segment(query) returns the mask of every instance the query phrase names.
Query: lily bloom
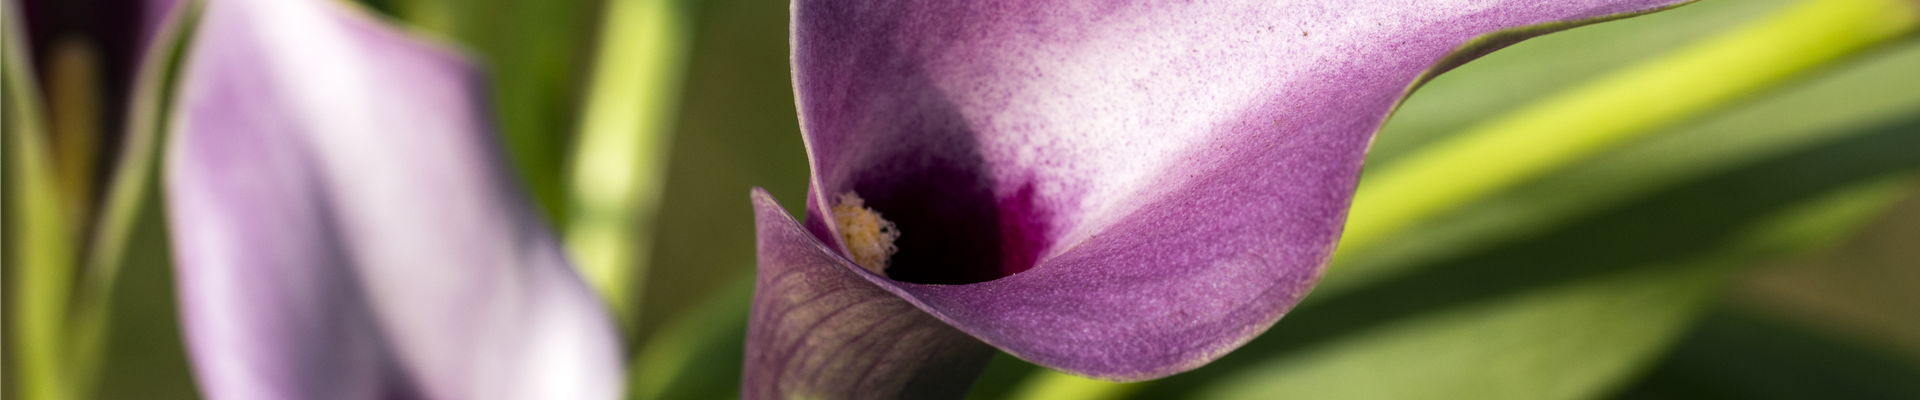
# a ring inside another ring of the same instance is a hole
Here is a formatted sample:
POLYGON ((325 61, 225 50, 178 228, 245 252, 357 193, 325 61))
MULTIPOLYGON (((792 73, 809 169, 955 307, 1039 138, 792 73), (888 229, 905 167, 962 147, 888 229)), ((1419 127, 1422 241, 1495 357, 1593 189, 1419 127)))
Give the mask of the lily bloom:
POLYGON ((449 50, 402 33, 360 10, 328 0, 209 0, 206 4, 181 74, 165 175, 184 324, 201 391, 215 399, 443 398, 448 399, 612 399, 622 394, 623 363, 618 334, 606 308, 575 274, 557 240, 516 183, 494 138, 480 77, 467 59, 449 50))
POLYGON ((1479 56, 1536 35, 1673 7, 1685 0, 1303 1, 1250 2, 900 1, 795 0, 792 18, 793 80, 812 171, 805 224, 786 214, 766 192, 755 190, 759 261, 742 389, 743 399, 959 397, 996 348, 1035 364, 1078 375, 1121 381, 1152 379, 1200 367, 1269 329, 1318 282, 1341 232, 1369 143, 1393 108, 1423 81, 1479 56))

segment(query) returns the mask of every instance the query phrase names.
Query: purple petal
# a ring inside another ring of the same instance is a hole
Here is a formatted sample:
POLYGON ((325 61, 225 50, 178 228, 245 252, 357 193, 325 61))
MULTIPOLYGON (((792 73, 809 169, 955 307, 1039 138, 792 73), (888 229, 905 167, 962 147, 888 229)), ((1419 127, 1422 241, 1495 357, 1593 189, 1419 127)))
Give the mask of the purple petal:
MULTIPOLYGON (((1424 77, 1528 36, 1680 4, 1685 0, 1589 0, 1458 2, 1360 1, 1225 2, 1106 4, 1066 1, 872 2, 798 0, 793 17, 795 85, 814 172, 807 228, 825 253, 844 254, 827 205, 831 197, 851 190, 898 227, 900 236, 888 276, 859 275, 941 321, 1023 359, 1072 373, 1117 380, 1150 379, 1192 369, 1219 357, 1270 327, 1317 282, 1341 230, 1367 146, 1391 109, 1424 77)), ((789 256, 764 252, 760 273, 794 267, 789 256)), ((761 298, 781 298, 777 291, 806 292, 789 286, 759 287, 761 298)), ((755 325, 777 319, 756 308, 755 325)), ((839 268, 861 272, 841 256, 839 268)), ((801 308, 789 313, 820 313, 821 308, 801 308)))
POLYGON ((606 310, 574 274, 552 234, 511 179, 489 126, 476 70, 457 55, 406 36, 368 16, 329 1, 213 0, 207 5, 186 62, 168 166, 168 194, 184 320, 200 386, 209 397, 233 399, 372 398, 522 399, 527 398, 608 399, 620 395, 623 375, 617 332, 606 310))
POLYGON ((914 304, 869 282, 880 278, 857 268, 844 268, 846 260, 816 241, 763 190, 756 188, 751 195, 756 214, 759 262, 753 310, 751 315, 742 399, 801 398, 806 399, 959 398, 992 354, 992 348, 916 309, 914 304))

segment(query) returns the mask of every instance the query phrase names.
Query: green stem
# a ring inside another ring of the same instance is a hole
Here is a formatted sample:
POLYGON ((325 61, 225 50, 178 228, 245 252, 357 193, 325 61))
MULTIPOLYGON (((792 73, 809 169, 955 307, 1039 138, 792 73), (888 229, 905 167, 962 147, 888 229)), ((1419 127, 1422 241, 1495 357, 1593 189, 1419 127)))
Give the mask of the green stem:
MULTIPOLYGON (((1721 107, 1741 97, 1787 81, 1831 61, 1906 34, 1920 26, 1920 11, 1912 0, 1811 0, 1658 58, 1652 59, 1509 113, 1409 155, 1394 164, 1369 170, 1356 196, 1336 258, 1365 249, 1427 219, 1602 152, 1616 145, 1721 107)), ((1124 398, 1141 383, 1114 383, 1045 370, 1031 377, 1015 399, 1087 400, 1124 398)))
POLYGON ((1432 217, 1591 156, 1617 145, 1707 112, 1752 93, 1780 84, 1826 63, 1912 31, 1920 21, 1913 4, 1906 0, 1815 0, 1794 5, 1761 20, 1534 103, 1522 109, 1484 123, 1388 165, 1367 172, 1352 207, 1339 252, 1351 255, 1432 217))
POLYGON ((392 12, 399 17, 422 30, 439 34, 451 36, 455 31, 456 20, 454 6, 450 0, 400 0, 392 3, 392 12))
POLYGON ((198 8, 199 2, 182 2, 156 33, 147 54, 143 55, 129 102, 129 112, 120 152, 114 165, 84 257, 73 299, 70 331, 76 390, 92 393, 105 357, 113 293, 133 227, 143 212, 158 212, 143 209, 152 182, 156 179, 157 159, 171 97, 173 78, 183 44, 198 8))
POLYGON ((54 175, 43 110, 37 96, 40 92, 35 83, 13 3, 8 1, 3 7, 6 29, 4 40, 4 110, 8 179, 6 221, 11 224, 7 234, 9 264, 12 274, 8 287, 12 338, 11 348, 18 393, 23 398, 60 400, 77 398, 71 390, 72 378, 65 356, 66 311, 74 270, 74 241, 54 175))
POLYGON ((682 5, 674 0, 614 0, 607 3, 607 13, 575 149, 571 182, 571 208, 566 240, 584 278, 595 287, 630 329, 637 319, 639 291, 653 240, 652 228, 665 178, 666 161, 690 33, 682 5))

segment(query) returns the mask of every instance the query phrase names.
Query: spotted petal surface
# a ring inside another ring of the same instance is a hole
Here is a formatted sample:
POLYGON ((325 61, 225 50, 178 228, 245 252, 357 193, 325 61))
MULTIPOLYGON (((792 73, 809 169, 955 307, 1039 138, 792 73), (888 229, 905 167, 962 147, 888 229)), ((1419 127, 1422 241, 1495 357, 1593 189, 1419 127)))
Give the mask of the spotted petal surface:
POLYGON ((214 399, 535 399, 611 399, 620 396, 623 372, 618 334, 604 307, 574 274, 559 245, 512 178, 486 118, 484 92, 475 69, 458 55, 404 34, 342 3, 314 0, 208 0, 186 59, 167 162, 167 193, 185 330, 201 391, 214 399))
POLYGON ((831 397, 868 390, 817 377, 887 357, 824 355, 808 346, 838 346, 849 338, 818 328, 812 340, 777 339, 760 328, 785 323, 796 315, 825 315, 857 305, 898 304, 1022 359, 1071 373, 1112 380, 1151 379, 1199 367, 1268 329, 1316 284, 1339 236, 1368 145, 1391 110, 1424 79, 1485 53, 1538 34, 1678 6, 1683 0, 1460 0, 1122 1, 891 1, 795 0, 792 24, 794 83, 813 173, 806 226, 811 242, 769 247, 769 209, 761 209, 760 286, 750 333, 745 390, 831 397), (848 191, 897 225, 899 251, 883 277, 850 263, 832 220, 832 199, 848 191), (844 270, 831 285, 869 284, 886 292, 864 301, 826 301, 774 292, 797 291, 767 274, 807 269, 844 270), (802 244, 827 257, 793 255, 802 244))

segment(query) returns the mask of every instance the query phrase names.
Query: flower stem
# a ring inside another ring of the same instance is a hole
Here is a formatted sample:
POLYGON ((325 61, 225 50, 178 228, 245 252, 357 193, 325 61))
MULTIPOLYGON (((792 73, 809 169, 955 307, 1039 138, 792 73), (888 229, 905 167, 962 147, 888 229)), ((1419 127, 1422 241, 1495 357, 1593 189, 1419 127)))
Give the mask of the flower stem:
POLYGON ((652 228, 665 178, 666 160, 680 92, 682 72, 691 34, 683 4, 674 0, 617 0, 606 3, 606 15, 574 153, 570 192, 571 208, 566 241, 583 277, 602 295, 630 332, 637 319, 639 291, 653 240, 652 228))
POLYGON ((69 318, 68 337, 72 341, 70 359, 77 377, 72 381, 80 394, 93 393, 106 359, 114 290, 131 238, 134 226, 143 214, 161 212, 153 207, 145 207, 154 193, 149 189, 157 178, 158 154, 169 115, 168 110, 185 40, 197 17, 199 2, 180 2, 170 9, 141 55, 129 98, 127 119, 120 147, 92 223, 89 238, 80 256, 69 318))
POLYGON ((18 382, 16 390, 20 398, 62 400, 78 397, 72 392, 70 368, 65 356, 66 311, 74 270, 74 237, 59 189, 44 111, 36 95, 39 91, 25 57, 27 52, 12 3, 5 6, 4 65, 4 119, 7 183, 7 268, 11 269, 7 287, 8 323, 14 328, 10 336, 11 368, 18 382))
POLYGON ((1430 218, 1599 153, 1620 144, 1705 113, 1750 94, 1790 80, 1821 65, 1907 33, 1920 25, 1920 13, 1909 0, 1814 0, 1793 5, 1770 16, 1661 57, 1649 60, 1486 122, 1366 174, 1355 199, 1339 252, 1350 255, 1430 218))
POLYGON ((455 32, 456 25, 455 8, 451 1, 443 0, 404 0, 393 2, 391 11, 413 25, 421 29, 432 32, 439 32, 443 34, 455 32))
MULTIPOLYGON (((1357 194, 1336 258, 1359 251, 1434 216, 1600 153, 1614 146, 1719 108, 1742 97, 1795 78, 1819 66, 1920 28, 1920 4, 1909 0, 1810 0, 1663 56, 1646 61, 1491 120, 1368 173, 1357 194)), ((1115 383, 1084 378, 1044 369, 1029 378, 1015 399, 1094 400, 1124 398, 1142 383, 1115 383)))

